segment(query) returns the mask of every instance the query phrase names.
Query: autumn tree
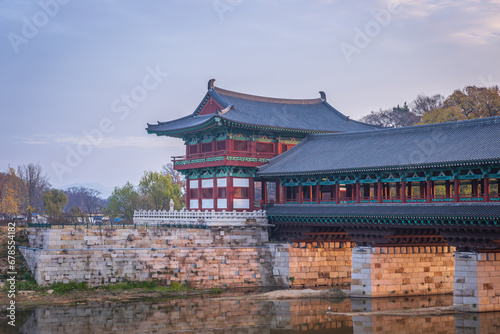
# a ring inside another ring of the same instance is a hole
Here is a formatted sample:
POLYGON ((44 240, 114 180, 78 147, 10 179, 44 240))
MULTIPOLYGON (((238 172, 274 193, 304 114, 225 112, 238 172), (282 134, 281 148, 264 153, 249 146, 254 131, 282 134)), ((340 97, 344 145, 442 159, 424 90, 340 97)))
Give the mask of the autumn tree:
POLYGON ((498 86, 488 87, 467 86, 462 90, 456 90, 449 96, 445 99, 442 106, 433 110, 422 117, 421 124, 435 123, 480 118, 487 117, 500 116, 500 94, 498 86))
POLYGON ((31 221, 31 213, 38 211, 42 211, 43 207, 43 203, 42 198, 44 192, 50 188, 49 179, 46 173, 44 173, 39 163, 35 164, 33 163, 29 163, 18 167, 18 173, 19 177, 22 181, 26 188, 27 192, 27 205, 25 209, 28 214, 28 221, 31 221))
POLYGON ((173 183, 171 178, 160 173, 151 171, 145 172, 139 183, 139 192, 142 197, 142 207, 147 210, 168 210, 171 198, 174 202, 174 206, 177 210, 182 208, 180 199, 181 197, 181 189, 179 185, 173 183))
POLYGON ((42 198, 44 207, 45 207, 45 211, 49 217, 51 221, 62 220, 63 209, 66 204, 68 199, 63 190, 52 189, 46 191, 42 198))
POLYGON ((14 169, 11 167, 7 173, 0 173, 0 213, 9 218, 19 213, 24 212, 23 208, 26 202, 26 188, 20 178, 16 174, 14 169))
POLYGON ((109 198, 108 206, 106 212, 111 218, 124 216, 127 221, 133 221, 134 210, 140 209, 141 204, 140 196, 133 185, 131 183, 127 182, 122 188, 116 187, 113 192, 109 198))

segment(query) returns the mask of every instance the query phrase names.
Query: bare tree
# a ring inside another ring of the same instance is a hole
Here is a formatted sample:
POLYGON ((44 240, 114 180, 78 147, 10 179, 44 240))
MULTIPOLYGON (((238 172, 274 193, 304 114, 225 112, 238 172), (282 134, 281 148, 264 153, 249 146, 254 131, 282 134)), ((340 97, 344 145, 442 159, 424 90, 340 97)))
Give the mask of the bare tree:
POLYGON ((402 107, 398 105, 390 109, 383 110, 381 109, 377 112, 373 111, 369 114, 361 118, 360 121, 366 123, 380 126, 385 127, 397 127, 410 126, 415 124, 419 122, 421 118, 410 111, 406 103, 402 107))
POLYGON ((100 196, 101 193, 97 190, 83 187, 73 187, 66 189, 65 193, 68 199, 65 209, 66 212, 76 212, 77 207, 83 214, 87 215, 87 217, 91 217, 101 213, 101 210, 104 204, 104 200, 100 196))
POLYGON ((44 194, 51 186, 47 174, 43 172, 42 168, 39 164, 29 163, 18 167, 18 174, 20 179, 21 179, 27 190, 27 205, 28 221, 31 222, 31 216, 32 212, 43 209, 43 200, 42 198, 44 194))
POLYGON ((418 116, 422 116, 425 114, 429 113, 433 110, 443 107, 443 103, 445 99, 443 95, 437 94, 430 96, 426 96, 420 93, 415 100, 410 104, 411 112, 418 116))

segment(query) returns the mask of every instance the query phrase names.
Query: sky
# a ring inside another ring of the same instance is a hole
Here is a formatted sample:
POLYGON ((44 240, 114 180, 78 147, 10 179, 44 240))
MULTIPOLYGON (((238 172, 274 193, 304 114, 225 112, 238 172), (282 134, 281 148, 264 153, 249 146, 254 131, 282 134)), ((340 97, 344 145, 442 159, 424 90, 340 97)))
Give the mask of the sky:
POLYGON ((172 120, 192 113, 206 93, 208 79, 215 78, 217 87, 262 96, 292 98, 317 98, 323 90, 330 104, 353 119, 358 119, 372 111, 410 102, 419 94, 449 94, 468 85, 489 86, 500 84, 500 1, 425 0, 419 1, 400 0, 358 1, 312 0, 305 1, 231 0, 128 1, 110 0, 0 0, 0 172, 27 163, 40 163, 54 187, 59 188, 74 184, 97 184, 108 189, 123 185, 128 181, 137 185, 145 170, 159 170, 175 156, 185 154, 181 139, 148 135, 145 130, 147 123, 172 120))

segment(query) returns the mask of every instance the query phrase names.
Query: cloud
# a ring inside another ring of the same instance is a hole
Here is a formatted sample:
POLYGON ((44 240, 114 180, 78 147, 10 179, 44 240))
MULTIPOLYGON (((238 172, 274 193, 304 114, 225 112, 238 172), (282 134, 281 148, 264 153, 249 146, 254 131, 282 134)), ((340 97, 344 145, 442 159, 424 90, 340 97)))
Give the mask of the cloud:
POLYGON ((52 135, 50 134, 38 134, 31 137, 20 139, 18 143, 32 145, 57 145, 66 146, 64 145, 76 146, 88 142, 93 143, 95 147, 102 149, 129 148, 162 148, 182 146, 182 141, 176 138, 164 137, 159 138, 151 136, 136 136, 114 137, 109 136, 100 138, 90 139, 83 135, 78 136, 63 134, 52 135))

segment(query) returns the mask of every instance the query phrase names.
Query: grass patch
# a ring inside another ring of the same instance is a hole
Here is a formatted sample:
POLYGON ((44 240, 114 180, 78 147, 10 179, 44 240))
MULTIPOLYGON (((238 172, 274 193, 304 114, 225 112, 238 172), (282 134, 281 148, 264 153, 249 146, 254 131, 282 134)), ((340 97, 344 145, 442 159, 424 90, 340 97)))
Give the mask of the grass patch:
MULTIPOLYGON (((40 287, 33 277, 31 276, 27 276, 29 277, 22 277, 25 279, 16 281, 16 290, 21 291, 42 291, 44 287, 40 287)), ((6 284, 7 288, 8 284, 6 284)))
POLYGON ((75 291, 85 291, 89 290, 89 288, 86 282, 79 282, 81 283, 74 282, 64 283, 58 282, 53 284, 47 289, 52 289, 54 293, 59 294, 68 293, 66 292, 75 291))
POLYGON ((158 292, 173 292, 188 291, 192 291, 193 289, 191 285, 188 281, 182 284, 178 282, 174 281, 168 286, 158 281, 123 281, 125 282, 115 283, 100 287, 99 289, 102 289, 110 291, 125 290, 137 289, 141 289, 158 292))
POLYGON ((158 282, 154 281, 126 281, 107 285, 100 287, 100 289, 111 290, 109 291, 118 290, 142 289, 153 289, 157 287, 158 286, 158 282))
POLYGON ((209 294, 212 295, 220 295, 222 292, 223 291, 219 288, 210 288, 208 291, 209 294))

